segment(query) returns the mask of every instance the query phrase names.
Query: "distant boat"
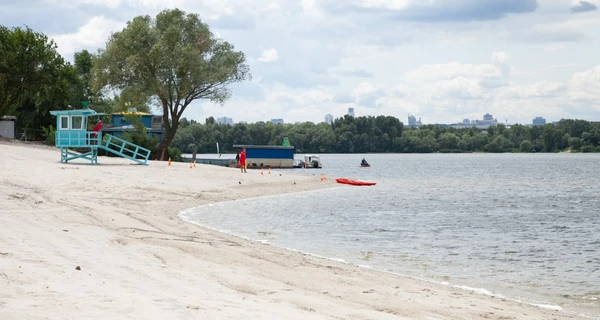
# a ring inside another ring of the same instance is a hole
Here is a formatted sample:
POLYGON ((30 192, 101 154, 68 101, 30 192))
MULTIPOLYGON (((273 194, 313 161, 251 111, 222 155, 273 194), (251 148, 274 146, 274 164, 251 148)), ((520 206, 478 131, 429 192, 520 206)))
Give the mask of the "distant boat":
POLYGON ((304 161, 302 161, 302 167, 305 168, 314 168, 318 169, 322 168, 322 164, 318 155, 305 155, 304 157, 304 161))

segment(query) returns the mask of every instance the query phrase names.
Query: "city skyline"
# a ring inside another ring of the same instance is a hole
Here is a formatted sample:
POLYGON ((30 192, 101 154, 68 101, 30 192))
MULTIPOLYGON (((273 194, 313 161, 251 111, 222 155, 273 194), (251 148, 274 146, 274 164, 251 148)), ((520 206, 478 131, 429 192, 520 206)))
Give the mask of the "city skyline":
MULTIPOLYGON (((405 126, 412 127, 416 127, 429 124, 436 125, 443 124, 453 126, 457 128, 464 128, 473 126, 480 127, 486 127, 499 124, 506 125, 520 124, 525 125, 542 125, 559 121, 559 120, 547 122, 547 119, 541 116, 537 116, 532 119, 530 123, 520 123, 516 122, 512 123, 505 119, 505 122, 498 121, 492 114, 487 113, 482 115, 482 119, 463 118, 461 121, 453 122, 449 122, 423 123, 420 116, 417 121, 416 116, 409 114, 407 117, 407 121, 397 117, 405 126)), ((349 110, 346 114, 339 117, 335 117, 327 113, 322 121, 291 121, 285 122, 283 118, 273 118, 269 120, 245 121, 234 122, 231 117, 221 117, 215 118, 217 123, 222 124, 233 124, 237 123, 244 124, 259 122, 268 122, 276 124, 299 124, 305 122, 322 123, 322 122, 331 124, 335 119, 343 117, 346 115, 351 116, 350 112, 355 110, 349 110)), ((204 122, 202 121, 195 120, 202 124, 204 122)), ((591 122, 595 120, 587 120, 591 122)))
MULTIPOLYGON (((458 122, 455 119, 476 118, 488 112, 514 123, 529 123, 535 116, 543 116, 550 122, 566 118, 600 121, 600 65, 597 58, 600 42, 595 41, 600 33, 600 0, 490 0, 486 6, 472 0, 390 1, 316 1, 286 2, 229 0, 226 5, 212 1, 177 0, 176 7, 191 13, 199 13, 212 32, 245 53, 253 80, 231 86, 231 98, 221 105, 205 101, 194 101, 184 113, 184 117, 200 121, 214 114, 234 116, 239 120, 252 122, 276 117, 296 121, 321 122, 325 114, 342 115, 354 107, 356 116, 390 115, 406 121, 406 114, 420 115, 424 123, 458 122), (360 26, 347 21, 361 21, 360 26), (289 41, 289 34, 294 35, 294 41, 289 41)), ((84 49, 94 52, 104 47, 110 34, 121 29, 137 15, 154 15, 166 8, 175 8, 171 0, 110 0, 37 0, 35 7, 21 1, 7 1, 0 3, 0 18, 7 27, 26 25, 56 41, 59 54, 72 63, 74 52, 84 49)))

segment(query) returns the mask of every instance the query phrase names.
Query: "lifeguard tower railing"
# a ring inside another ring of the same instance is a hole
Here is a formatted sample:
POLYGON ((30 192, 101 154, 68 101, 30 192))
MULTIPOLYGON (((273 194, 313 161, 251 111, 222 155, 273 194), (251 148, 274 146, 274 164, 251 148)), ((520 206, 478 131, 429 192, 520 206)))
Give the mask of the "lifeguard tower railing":
POLYGON ((147 166, 151 151, 147 149, 129 142, 118 137, 100 132, 87 131, 75 132, 62 131, 56 133, 56 146, 61 148, 61 162, 67 162, 74 159, 80 158, 89 159, 93 164, 97 163, 97 159, 98 149, 104 150, 147 166), (85 153, 76 153, 69 150, 74 148, 85 149, 90 148, 90 151, 85 153))
POLYGON ((143 165, 146 165, 152 151, 109 134, 104 134, 100 131, 89 131, 85 130, 87 123, 87 117, 91 115, 102 115, 90 110, 70 110, 66 111, 52 111, 51 113, 57 116, 57 130, 55 136, 55 145, 61 149, 61 162, 67 162, 76 159, 81 158, 90 160, 92 164, 96 164, 99 149, 108 151, 121 157, 126 158, 143 165), (84 149, 83 152, 75 152, 70 149, 84 149))

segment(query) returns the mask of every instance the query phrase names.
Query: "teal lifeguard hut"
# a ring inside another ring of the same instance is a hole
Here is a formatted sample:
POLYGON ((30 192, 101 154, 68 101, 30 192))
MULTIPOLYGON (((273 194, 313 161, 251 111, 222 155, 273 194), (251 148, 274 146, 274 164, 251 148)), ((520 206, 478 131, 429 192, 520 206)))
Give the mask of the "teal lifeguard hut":
POLYGON ((101 149, 131 160, 140 164, 146 165, 150 154, 150 150, 109 134, 103 134, 102 131, 88 131, 87 127, 88 123, 88 117, 93 116, 103 116, 104 114, 98 113, 90 109, 84 109, 80 110, 72 110, 50 111, 51 114, 57 117, 57 122, 55 140, 55 146, 61 149, 61 164, 76 159, 81 158, 90 160, 92 164, 98 164, 97 160, 98 150, 101 149), (81 153, 75 153, 69 149, 89 149, 89 151, 81 153))

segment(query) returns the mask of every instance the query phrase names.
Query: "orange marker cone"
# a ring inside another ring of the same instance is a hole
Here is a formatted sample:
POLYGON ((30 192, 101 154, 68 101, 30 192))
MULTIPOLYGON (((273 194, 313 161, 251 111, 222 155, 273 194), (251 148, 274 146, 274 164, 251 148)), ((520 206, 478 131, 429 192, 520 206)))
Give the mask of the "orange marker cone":
POLYGON ((320 174, 320 181, 321 181, 325 180, 323 178, 323 174, 320 174))
POLYGON ((169 157, 168 162, 168 166, 171 166, 171 157, 169 157))

